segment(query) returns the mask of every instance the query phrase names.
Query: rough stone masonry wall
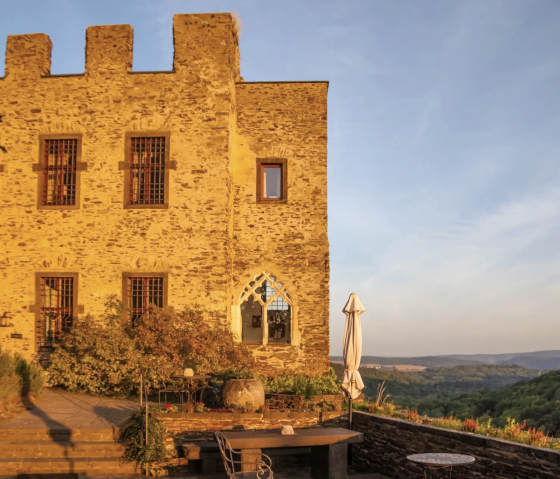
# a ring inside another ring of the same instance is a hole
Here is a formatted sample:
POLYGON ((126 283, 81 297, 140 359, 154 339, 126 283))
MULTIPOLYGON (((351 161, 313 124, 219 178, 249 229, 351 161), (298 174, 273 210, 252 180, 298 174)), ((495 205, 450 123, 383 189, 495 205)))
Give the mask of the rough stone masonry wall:
POLYGON ((296 428, 331 427, 347 427, 347 412, 268 412, 262 413, 153 413, 153 416, 161 420, 168 431, 173 434, 173 439, 169 438, 169 444, 173 441, 177 444, 188 442, 213 441, 215 431, 222 431, 232 430, 241 426, 246 430, 279 429, 286 424, 296 428))
POLYGON ((290 344, 271 344, 253 347, 257 360, 265 371, 272 373, 294 372, 325 373, 329 367, 329 247, 327 230, 327 82, 303 82, 299 83, 247 83, 237 84, 236 92, 238 109, 236 145, 233 180, 233 246, 234 250, 233 301, 235 305, 244 286, 263 269, 273 272, 286 284, 294 299, 301 342, 290 344), (257 205, 255 183, 257 158, 286 158, 288 167, 288 204, 257 205))
POLYGON ((529 446, 507 441, 469 433, 413 423, 408 421, 359 412, 353 412, 353 429, 364 434, 363 444, 353 446, 355 467, 366 472, 379 473, 394 479, 424 478, 421 469, 406 459, 408 455, 419 453, 431 453, 440 452, 470 455, 476 457, 476 463, 464 469, 461 478, 468 479, 481 478, 504 479, 554 479, 560 477, 560 451, 529 446))
POLYGON ((230 185, 230 149, 235 92, 237 46, 229 13, 174 16, 174 70, 166 73, 132 73, 132 28, 127 25, 89 27, 87 31, 86 72, 79 75, 49 76, 51 43, 46 34, 8 36, 5 77, 0 82, 1 143, 9 153, 0 153, 4 171, 0 175, 0 292, 0 313, 7 312, 14 327, 0 328, 0 346, 32 355, 34 351, 35 315, 29 311, 35 300, 34 272, 76 272, 80 273, 78 303, 85 305, 85 313, 101 314, 105 297, 110 294, 121 295, 122 272, 156 272, 169 274, 169 303, 177 307, 198 302, 216 311, 226 321, 229 315, 231 272, 229 255, 231 208, 229 197, 230 185), (125 132, 147 132, 170 131, 170 160, 177 162, 177 169, 170 172, 168 209, 123 209, 124 172, 117 165, 125 159, 125 132), (39 162, 39 134, 78 133, 82 134, 82 161, 87 163, 87 170, 81 172, 80 209, 41 210, 37 208, 38 174, 32 165, 39 162), (10 339, 10 333, 21 333, 24 339, 10 339))
POLYGON ((262 372, 326 373, 329 365, 329 266, 327 228, 327 83, 242 83, 239 74, 239 51, 229 14, 176 15, 174 19, 174 64, 171 72, 132 72, 133 31, 129 25, 99 26, 87 28, 85 73, 76 75, 50 75, 51 41, 45 34, 9 36, 7 45, 5 78, 0 79, 0 141, 9 152, 0 154, 0 314, 7 312, 9 327, 0 327, 0 346, 32 356, 35 351, 35 315, 30 308, 35 302, 35 273, 79 273, 78 303, 85 306, 85 313, 100 314, 107 294, 122 295, 122 272, 169 273, 169 304, 178 307, 199 302, 214 310, 223 321, 231 321, 243 286, 264 268, 274 272, 288 285, 296 306, 299 340, 290 345, 277 344, 254 348, 262 372), (125 132, 170 132, 170 160, 178 165, 169 176, 169 206, 165 209, 123 209, 124 172, 118 168, 125 159, 125 132), (38 174, 32 166, 39 162, 39 134, 82 134, 82 160, 88 168, 80 173, 79 209, 37 209, 38 174), (289 204, 256 205, 256 158, 284 157, 288 160, 289 204), (12 333, 22 334, 22 339, 10 339, 12 333))

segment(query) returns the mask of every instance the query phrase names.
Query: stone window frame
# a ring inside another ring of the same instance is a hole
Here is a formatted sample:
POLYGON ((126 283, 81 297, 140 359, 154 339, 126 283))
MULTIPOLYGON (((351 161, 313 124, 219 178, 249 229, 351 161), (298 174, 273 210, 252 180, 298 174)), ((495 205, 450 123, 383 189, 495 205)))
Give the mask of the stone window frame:
POLYGON ((287 158, 271 157, 265 158, 257 158, 256 173, 256 204, 263 204, 272 205, 275 204, 288 204, 288 162, 287 158), (280 165, 282 172, 282 198, 278 199, 267 199, 263 198, 262 191, 263 183, 262 185, 263 167, 268 164, 275 165, 280 165))
POLYGON ((32 170, 39 173, 38 177, 37 208, 40 210, 71 210, 80 209, 81 183, 81 172, 87 170, 88 164, 82 161, 82 139, 83 135, 80 133, 49 133, 49 134, 39 134, 39 148, 38 163, 33 164, 32 170), (77 139, 76 181, 75 202, 73 205, 47 205, 43 204, 43 195, 45 160, 44 153, 46 140, 67 140, 70 139, 77 139))
POLYGON ((34 338, 35 350, 39 351, 38 340, 38 332, 37 327, 41 319, 42 308, 41 291, 41 278, 47 277, 73 278, 73 296, 72 307, 74 315, 83 314, 85 310, 84 306, 78 303, 79 291, 79 272, 46 271, 35 272, 35 302, 29 306, 29 311, 35 314, 34 329, 34 338))
POLYGON ((177 162, 170 160, 171 140, 171 131, 164 131, 133 131, 125 132, 125 145, 124 152, 125 160, 118 163, 118 169, 124 172, 123 205, 124 209, 169 209, 170 170, 177 168, 177 162), (164 204, 129 204, 129 198, 130 189, 131 143, 132 138, 153 138, 156 137, 165 137, 165 143, 164 178, 164 204))
POLYGON ((280 346, 299 346, 300 339, 298 323, 298 307, 296 299, 290 291, 293 288, 277 275, 268 269, 263 269, 259 273, 252 275, 252 279, 245 284, 239 296, 236 313, 233 317, 237 316, 239 322, 237 329, 234 325, 234 330, 238 329, 239 333, 239 341, 248 345, 261 345, 265 346, 269 345, 280 346), (290 306, 291 310, 290 337, 286 342, 269 342, 269 333, 267 317, 268 313, 267 307, 280 295, 290 306), (263 313, 262 322, 263 336, 261 342, 247 341, 243 341, 243 327, 240 307, 251 295, 261 304, 263 313), (263 304, 259 294, 254 291, 261 285, 264 279, 274 286, 280 282, 283 286, 277 289, 277 293, 270 297, 267 302, 263 304), (270 276, 277 279, 271 282, 270 276), (264 277, 258 280, 259 275, 264 277), (253 287, 249 284, 254 281, 253 287))
POLYGON ((169 293, 168 295, 169 273, 165 272, 139 272, 129 271, 122 273, 122 301, 125 307, 125 311, 123 311, 123 319, 128 321, 130 317, 129 308, 130 310, 130 300, 128 288, 128 280, 131 278, 163 278, 163 292, 162 307, 164 308, 168 307, 169 293))

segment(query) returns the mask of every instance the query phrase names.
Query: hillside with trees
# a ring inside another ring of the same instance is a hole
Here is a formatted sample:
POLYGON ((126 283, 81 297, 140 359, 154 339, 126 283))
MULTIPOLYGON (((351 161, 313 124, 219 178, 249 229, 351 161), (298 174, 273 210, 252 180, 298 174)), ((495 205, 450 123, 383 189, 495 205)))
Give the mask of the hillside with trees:
POLYGON ((466 394, 447 400, 429 400, 421 401, 418 405, 418 412, 432 417, 447 416, 453 416, 461 419, 468 418, 478 418, 481 422, 491 419, 495 425, 502 427, 507 423, 507 418, 514 418, 521 422, 526 422, 527 427, 534 428, 541 428, 547 433, 557 437, 560 436, 560 371, 552 371, 530 380, 507 386, 497 390, 483 390, 470 394, 466 394))
MULTIPOLYGON (((435 411, 441 409, 443 402, 464 394, 488 389, 493 390, 522 381, 528 380, 539 376, 540 371, 527 369, 518 366, 484 365, 469 366, 458 366, 451 368, 433 368, 420 372, 406 372, 394 370, 359 368, 366 388, 364 392, 368 398, 375 396, 379 384, 384 383, 386 387, 386 391, 397 406, 418 409, 424 414, 429 414, 423 411, 428 409, 435 411)), ((332 364, 339 377, 343 376, 344 367, 339 364, 332 364)))

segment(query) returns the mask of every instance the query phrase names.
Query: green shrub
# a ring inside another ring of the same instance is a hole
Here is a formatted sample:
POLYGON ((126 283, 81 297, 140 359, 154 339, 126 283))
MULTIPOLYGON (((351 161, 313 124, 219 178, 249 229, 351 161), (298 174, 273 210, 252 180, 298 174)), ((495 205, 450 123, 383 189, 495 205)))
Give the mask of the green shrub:
POLYGON ((45 380, 43 369, 37 364, 30 363, 20 355, 0 350, 0 403, 14 396, 25 396, 31 392, 38 396, 42 393, 45 380))
POLYGON ((35 396, 41 396, 45 382, 45 377, 44 372, 40 365, 33 363, 29 363, 22 357, 16 354, 15 358, 16 362, 16 372, 22 379, 22 394, 25 396, 32 392, 35 396))
MULTIPOLYGON (((165 446, 166 432, 165 428, 162 422, 155 418, 148 416, 148 443, 146 446, 146 413, 145 409, 141 408, 129 417, 128 421, 124 428, 120 431, 118 441, 124 448, 123 456, 127 462, 136 462, 140 467, 144 467, 148 464, 153 463, 163 463, 169 459, 169 455, 165 446)), ((159 412, 159 408, 152 406, 149 410, 155 412, 159 412)))
POLYGON ((16 373, 17 364, 17 360, 15 356, 6 351, 3 351, 0 347, 0 377, 8 376, 16 373))
POLYGON ((22 392, 22 380, 20 376, 14 373, 8 375, 0 376, 0 407, 4 402, 8 402, 20 397, 22 392))
POLYGON ((293 376, 289 375, 285 376, 277 376, 263 381, 263 385, 266 393, 281 394, 279 393, 302 395, 308 398, 314 395, 336 395, 341 393, 341 386, 337 379, 335 371, 331 368, 328 376, 309 377, 302 375, 293 376))
POLYGON ((172 384, 171 375, 181 373, 185 367, 193 368, 198 374, 211 373, 218 374, 238 367, 240 363, 251 369, 254 359, 246 346, 236 341, 230 329, 207 318, 208 313, 199 308, 186 308, 178 313, 170 308, 154 308, 132 326, 123 316, 125 309, 122 303, 113 296, 107 300, 105 314, 99 319, 89 316, 77 319, 72 329, 64 335, 61 343, 52 355, 49 369, 51 383, 73 391, 80 391, 94 394, 125 397, 136 395, 139 388, 140 371, 144 372, 145 385, 150 389, 172 384))

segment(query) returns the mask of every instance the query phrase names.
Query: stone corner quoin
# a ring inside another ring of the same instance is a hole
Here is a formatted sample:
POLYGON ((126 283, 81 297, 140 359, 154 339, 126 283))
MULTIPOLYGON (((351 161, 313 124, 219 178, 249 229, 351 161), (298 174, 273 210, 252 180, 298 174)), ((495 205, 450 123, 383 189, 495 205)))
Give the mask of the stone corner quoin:
POLYGON ((173 20, 174 60, 169 72, 132 72, 133 30, 129 25, 91 26, 86 31, 86 68, 82 74, 50 75, 52 43, 46 34, 10 35, 7 40, 5 76, 0 79, 0 142, 8 152, 0 152, 0 290, 0 311, 9 319, 0 330, 0 346, 32 358, 45 351, 65 333, 77 313, 101 315, 105 298, 112 293, 130 302, 136 288, 166 288, 157 301, 176 308, 200 303, 231 327, 252 350, 263 373, 326 373, 329 366, 329 247, 327 229, 327 82, 245 82, 240 75, 240 54, 232 17, 228 14, 180 14, 173 20), (279 198, 271 201, 265 189, 274 190, 272 167, 281 169, 279 198), (257 277, 261 288, 250 290, 257 277))

